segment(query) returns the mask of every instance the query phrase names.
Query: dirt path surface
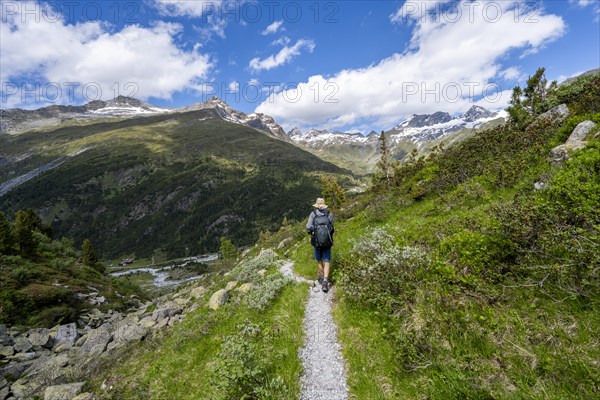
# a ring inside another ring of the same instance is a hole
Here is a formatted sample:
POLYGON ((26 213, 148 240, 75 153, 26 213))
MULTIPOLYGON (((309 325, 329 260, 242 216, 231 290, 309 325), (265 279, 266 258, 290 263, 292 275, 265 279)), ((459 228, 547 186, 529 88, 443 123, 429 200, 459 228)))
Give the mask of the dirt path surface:
POLYGON ((348 390, 340 344, 337 340, 337 329, 332 316, 332 298, 335 288, 331 289, 328 293, 324 293, 318 284, 295 275, 292 269, 293 262, 287 262, 281 267, 281 271, 284 275, 289 276, 299 282, 306 282, 310 284, 310 293, 305 312, 304 329, 306 334, 304 346, 299 354, 303 364, 303 373, 301 379, 301 389, 300 400, 343 400, 348 399, 348 390))

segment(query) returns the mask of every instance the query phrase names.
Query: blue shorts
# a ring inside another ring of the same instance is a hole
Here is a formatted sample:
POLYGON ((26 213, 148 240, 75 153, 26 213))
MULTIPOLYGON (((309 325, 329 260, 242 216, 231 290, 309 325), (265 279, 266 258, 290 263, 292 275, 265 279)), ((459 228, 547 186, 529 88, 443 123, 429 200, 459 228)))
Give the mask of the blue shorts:
POLYGON ((320 248, 314 247, 314 258, 317 262, 318 261, 330 262, 331 256, 331 247, 327 248, 320 248))

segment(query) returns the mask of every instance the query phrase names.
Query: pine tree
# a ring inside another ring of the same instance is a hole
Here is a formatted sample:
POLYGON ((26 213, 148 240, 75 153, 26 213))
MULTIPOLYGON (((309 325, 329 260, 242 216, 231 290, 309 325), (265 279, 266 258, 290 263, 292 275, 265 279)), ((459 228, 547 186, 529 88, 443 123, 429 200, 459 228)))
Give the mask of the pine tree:
POLYGON ((83 241, 82 248, 82 260, 84 265, 91 266, 95 266, 98 262, 99 261, 97 255, 96 255, 92 244, 90 240, 86 239, 83 241))
POLYGON ((223 259, 229 261, 235 261, 237 258, 238 251, 234 244, 228 239, 224 237, 220 237, 220 252, 223 259))
POLYGON ((345 194, 344 191, 335 178, 331 177, 323 176, 322 179, 322 195, 326 203, 334 210, 339 210, 346 202, 345 194))
POLYGON ((381 179, 385 179, 386 186, 389 187, 391 177, 390 174, 390 163, 391 155, 389 147, 388 148, 387 138, 383 130, 379 138, 380 146, 380 160, 377 162, 378 174, 381 178, 381 179))
POLYGON ((31 225, 31 220, 30 215, 25 211, 21 210, 16 213, 15 220, 15 233, 17 242, 19 249, 21 255, 26 256, 34 256, 37 245, 34 238, 33 233, 33 229, 31 225))
POLYGON ((15 240, 11 225, 8 220, 6 220, 4 213, 0 211, 0 254, 6 254, 10 253, 13 247, 15 240))

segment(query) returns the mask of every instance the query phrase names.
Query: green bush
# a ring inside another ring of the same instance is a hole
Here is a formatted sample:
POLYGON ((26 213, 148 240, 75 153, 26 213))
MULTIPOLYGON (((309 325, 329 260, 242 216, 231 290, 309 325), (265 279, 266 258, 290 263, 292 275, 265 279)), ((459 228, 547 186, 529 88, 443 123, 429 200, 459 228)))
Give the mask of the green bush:
POLYGON ((267 277, 266 279, 257 285, 246 295, 244 300, 249 308, 254 308, 259 310, 263 310, 270 305, 272 300, 277 297, 280 292, 287 284, 291 282, 290 278, 283 276, 280 272, 267 277))
POLYGON ((509 260, 514 257, 515 250, 514 245, 507 237, 501 234, 493 233, 485 233, 475 232, 465 229, 460 232, 444 240, 440 245, 442 253, 463 268, 472 273, 480 273, 485 272, 485 268, 492 268, 509 260))
POLYGON ((226 337, 223 341, 211 378, 211 382, 218 390, 215 398, 221 400, 264 399, 280 399, 285 397, 285 386, 282 378, 267 379, 267 372, 277 356, 274 352, 269 336, 264 334, 259 326, 248 321, 237 327, 238 333, 226 337))
POLYGON ((246 282, 256 282, 260 279, 260 275, 258 275, 258 270, 266 269, 271 266, 272 262, 272 257, 270 257, 268 251, 261 254, 251 259, 245 259, 232 270, 231 273, 232 277, 233 277, 239 281, 246 282))
POLYGON ((405 301, 412 301, 413 283, 422 270, 429 266, 430 261, 426 254, 418 248, 398 245, 390 234, 384 228, 375 228, 355 241, 350 254, 343 256, 341 261, 340 284, 348 298, 361 303, 382 308, 389 312, 402 307, 405 301))

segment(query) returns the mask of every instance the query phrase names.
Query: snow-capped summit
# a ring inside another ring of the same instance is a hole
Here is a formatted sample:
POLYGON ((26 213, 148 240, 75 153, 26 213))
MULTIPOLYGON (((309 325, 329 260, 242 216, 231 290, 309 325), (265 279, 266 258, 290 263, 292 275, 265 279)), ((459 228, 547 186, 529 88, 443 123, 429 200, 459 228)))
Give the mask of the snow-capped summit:
POLYGON ((94 101, 85 105, 91 113, 102 115, 117 116, 130 116, 156 114, 168 112, 169 110, 154 106, 134 98, 123 96, 119 96, 111 100, 105 102, 101 101, 94 101))
POLYGON ((467 128, 476 128, 481 125, 494 119, 506 117, 506 111, 496 112, 492 112, 480 106, 472 106, 469 110, 460 116, 454 117, 445 112, 438 112, 431 114, 417 115, 413 115, 386 133, 392 142, 397 141, 401 138, 410 140, 418 145, 424 142, 438 139, 450 133, 467 128))
POLYGON ((313 129, 303 132, 299 128, 294 128, 288 132, 288 136, 292 139, 293 142, 315 149, 322 148, 329 145, 344 144, 357 144, 366 142, 372 138, 365 136, 361 133, 353 132, 345 132, 313 129))
POLYGON ((467 122, 474 122, 481 119, 493 117, 497 114, 490 111, 480 106, 472 106, 468 111, 460 116, 460 118, 467 122))
POLYGON ((285 141, 290 141, 290 139, 281 126, 276 123, 272 117, 261 113, 254 113, 246 114, 236 110, 231 107, 224 101, 217 97, 213 96, 205 102, 193 104, 193 105, 178 109, 178 111, 182 112, 206 109, 214 109, 222 119, 235 123, 245 125, 265 132, 285 141))

